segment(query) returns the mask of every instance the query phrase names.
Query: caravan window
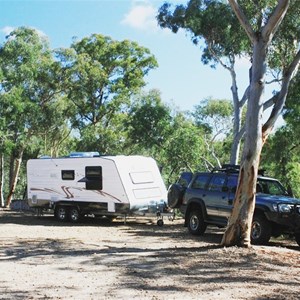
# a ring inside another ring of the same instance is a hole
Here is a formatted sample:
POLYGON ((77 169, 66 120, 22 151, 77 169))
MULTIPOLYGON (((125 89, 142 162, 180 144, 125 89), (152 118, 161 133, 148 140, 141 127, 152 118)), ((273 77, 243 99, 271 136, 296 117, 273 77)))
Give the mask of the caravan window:
POLYGON ((62 170, 61 173, 62 180, 74 180, 75 176, 74 170, 62 170))
POLYGON ((86 189, 89 190, 102 190, 102 167, 100 166, 87 166, 85 169, 86 185, 86 189))

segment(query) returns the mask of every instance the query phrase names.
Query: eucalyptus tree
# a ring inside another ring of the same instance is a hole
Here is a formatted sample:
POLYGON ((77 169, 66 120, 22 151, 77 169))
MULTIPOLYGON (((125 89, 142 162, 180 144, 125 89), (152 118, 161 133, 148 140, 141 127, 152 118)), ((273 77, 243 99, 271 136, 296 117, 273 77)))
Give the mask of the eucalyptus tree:
POLYGON ((271 135, 263 149, 262 154, 262 167, 275 177, 280 179, 283 183, 296 197, 300 198, 300 163, 299 159, 300 155, 300 82, 300 75, 299 72, 290 86, 286 102, 284 107, 283 116, 285 122, 284 125, 271 135))
POLYGON ((211 153, 214 158, 215 163, 220 167, 222 166, 222 160, 227 156, 217 154, 215 150, 215 146, 219 146, 221 141, 223 142, 224 139, 231 134, 233 129, 232 122, 232 118, 233 108, 232 104, 229 100, 208 98, 203 100, 200 105, 195 105, 195 110, 191 113, 197 125, 204 128, 206 133, 205 136, 205 141, 207 148, 211 153))
POLYGON ((135 96, 135 99, 128 112, 128 119, 126 123, 128 130, 128 147, 131 148, 135 146, 146 149, 154 154, 160 152, 166 140, 170 134, 171 128, 170 129, 172 118, 170 108, 162 102, 159 90, 152 90, 147 93, 141 93, 135 96))
POLYGON ((25 27, 20 27, 11 32, 7 37, 0 49, 1 89, 1 119, 5 121, 1 124, 3 132, 1 142, 2 147, 9 150, 9 154, 11 158, 10 167, 10 189, 7 199, 7 205, 9 205, 16 186, 23 155, 25 148, 30 146, 30 142, 32 138, 37 136, 46 126, 52 126, 53 130, 58 130, 53 128, 52 120, 47 117, 48 106, 56 101, 56 97, 60 94, 58 86, 59 64, 54 60, 46 38, 33 29, 25 27))
POLYGON ((297 130, 287 123, 286 125, 280 128, 273 134, 269 138, 263 149, 261 161, 262 161, 261 168, 265 169, 267 173, 280 180, 288 190, 293 195, 298 198, 300 197, 300 163, 299 159, 300 153, 300 148, 299 125, 297 130))
POLYGON ((300 21, 299 17, 300 7, 299 1, 293 0, 264 1, 256 2, 229 0, 231 6, 250 41, 252 46, 252 67, 250 80, 249 84, 250 88, 246 117, 245 141, 242 156, 238 187, 235 197, 233 210, 225 233, 223 237, 222 244, 226 246, 233 245, 239 245, 247 247, 250 245, 250 236, 252 219, 255 205, 255 195, 257 175, 262 148, 272 130, 277 119, 282 112, 286 99, 290 83, 299 68, 300 56, 299 42, 300 36, 300 21), (274 67, 281 78, 281 85, 278 90, 270 100, 272 104, 271 112, 266 122, 263 122, 264 98, 264 93, 267 65, 275 63, 274 67))
POLYGON ((165 140, 164 146, 161 150, 161 161, 165 172, 168 185, 178 179, 178 174, 183 171, 187 171, 194 172, 200 169, 207 168, 207 169, 212 167, 214 159, 210 150, 207 146, 205 139, 206 132, 203 128, 196 125, 192 120, 182 113, 176 113, 173 117, 171 131, 172 129, 170 136, 165 140))
MULTIPOLYGON (((251 66, 253 49, 252 44, 245 34, 228 2, 223 0, 191 0, 185 5, 179 5, 173 6, 169 3, 162 4, 157 17, 160 26, 164 28, 169 28, 175 33, 182 29, 189 33, 193 42, 202 49, 202 54, 201 59, 204 64, 208 64, 212 67, 220 65, 229 72, 231 79, 231 88, 233 105, 234 109, 233 114, 233 138, 230 161, 232 164, 236 164, 240 157, 239 153, 240 149, 241 140, 245 132, 245 128, 242 118, 243 110, 249 97, 250 85, 240 94, 238 87, 238 77, 236 71, 236 64, 239 59, 246 58, 251 66)), ((271 78, 267 83, 275 87, 281 81, 279 69, 288 63, 288 57, 291 54, 288 49, 288 42, 292 45, 295 41, 291 33, 294 29, 297 18, 296 13, 288 19, 284 20, 283 30, 278 31, 276 38, 272 42, 272 47, 269 48, 268 59, 268 75, 271 78)), ((253 13, 257 18, 257 23, 262 23, 267 15, 264 13, 259 13, 260 8, 264 10, 264 6, 272 7, 274 3, 271 1, 247 2, 245 8, 249 13, 253 13)), ((264 103, 264 111, 273 104, 273 99, 264 103)), ((249 73, 249 80, 252 75, 252 69, 250 66, 249 73)))
POLYGON ((110 119, 108 126, 104 127, 102 123, 98 123, 94 125, 86 126, 80 129, 80 134, 77 138, 75 135, 76 147, 77 151, 89 151, 93 150, 97 151, 102 154, 112 155, 123 154, 130 154, 135 145, 133 145, 128 150, 127 145, 127 131, 126 124, 128 117, 127 111, 118 111, 113 114, 110 119))
POLYGON ((94 34, 79 41, 74 41, 70 49, 61 49, 57 54, 67 79, 68 89, 68 98, 72 102, 73 108, 74 118, 72 118, 72 126, 78 129, 81 134, 88 134, 92 138, 101 144, 100 137, 104 130, 108 128, 116 113, 125 109, 130 103, 130 97, 146 84, 144 78, 152 68, 157 67, 157 63, 154 57, 147 48, 141 47, 137 43, 128 40, 118 41, 114 40, 109 37, 98 34, 94 34), (101 129, 101 135, 96 133, 101 129), (90 131, 87 127, 93 128, 90 131), (91 136, 94 132, 94 137, 91 136))
POLYGON ((160 96, 160 91, 153 90, 148 93, 143 93, 137 96, 128 113, 128 119, 126 123, 128 130, 127 149, 131 149, 131 153, 140 153, 154 157, 162 168, 162 174, 167 184, 176 180, 180 171, 185 170, 194 171, 201 167, 207 167, 213 165, 210 161, 214 160, 213 156, 209 150, 205 141, 205 136, 210 134, 205 132, 204 128, 196 124, 194 120, 184 113, 176 111, 166 104, 163 103, 160 96))
POLYGON ((200 46, 202 50, 202 54, 201 59, 204 64, 208 64, 214 68, 219 64, 229 72, 231 79, 231 87, 233 106, 233 141, 231 149, 230 163, 237 164, 239 157, 241 139, 244 133, 244 128, 242 125, 242 112, 249 95, 248 87, 240 96, 238 89, 238 83, 236 71, 236 61, 242 57, 246 57, 250 61, 250 44, 244 34, 242 29, 237 21, 235 16, 228 3, 224 1, 191 0, 185 5, 178 5, 174 7, 169 3, 164 3, 159 10, 157 18, 160 26, 164 28, 169 28, 176 34, 181 28, 189 33, 193 43, 200 46))
POLYGON ((233 107, 230 101, 225 99, 218 99, 208 98, 203 100, 200 104, 195 106, 195 110, 191 113, 194 118, 197 125, 205 127, 208 131, 212 133, 213 137, 213 140, 217 138, 221 135, 228 135, 232 129, 232 117, 233 107))
MULTIPOLYGON (((234 66, 236 58, 244 54, 250 58, 251 66, 249 73, 249 84, 243 96, 234 107, 235 112, 239 111, 235 107, 243 105, 247 99, 247 111, 245 129, 245 143, 242 156, 239 186, 237 192, 233 213, 221 244, 226 245, 238 244, 249 247, 251 224, 255 200, 255 185, 260 154, 263 145, 271 131, 282 110, 290 82, 299 64, 299 12, 300 1, 292 0, 236 1, 232 0, 226 1, 191 0, 186 7, 182 5, 177 6, 173 13, 169 9, 170 5, 166 3, 162 6, 158 15, 158 21, 162 27, 169 27, 175 32, 182 27, 192 34, 192 39, 196 43, 204 39, 205 43, 202 58, 204 62, 217 62, 222 63, 221 58, 227 58, 230 67, 234 66), (267 69, 273 75, 279 86, 270 99, 264 99, 263 94, 266 82, 267 69), (266 108, 271 108, 271 112, 265 124, 262 123, 262 113, 266 108), (242 30, 247 32, 242 35, 242 30)), ((232 87, 233 92, 237 92, 237 86, 233 82, 232 87)), ((238 133, 234 128, 234 141, 238 133)), ((234 82, 236 74, 230 73, 234 82)), ((231 162, 235 161, 231 157, 231 162)))

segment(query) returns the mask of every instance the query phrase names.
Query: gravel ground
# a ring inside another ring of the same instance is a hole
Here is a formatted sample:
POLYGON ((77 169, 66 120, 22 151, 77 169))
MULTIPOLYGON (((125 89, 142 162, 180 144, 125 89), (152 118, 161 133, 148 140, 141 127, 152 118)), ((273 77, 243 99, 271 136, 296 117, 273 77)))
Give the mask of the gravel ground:
POLYGON ((155 219, 129 218, 125 225, 123 220, 116 220, 110 223, 102 219, 87 218, 79 224, 60 223, 51 216, 36 217, 28 213, 0 209, 0 237, 1 241, 0 256, 0 299, 206 299, 300 299, 300 249, 293 240, 272 240, 268 246, 255 246, 249 249, 233 247, 225 248, 219 246, 223 231, 215 228, 209 228, 203 237, 194 237, 188 234, 181 219, 165 220, 165 226, 157 227, 155 219))

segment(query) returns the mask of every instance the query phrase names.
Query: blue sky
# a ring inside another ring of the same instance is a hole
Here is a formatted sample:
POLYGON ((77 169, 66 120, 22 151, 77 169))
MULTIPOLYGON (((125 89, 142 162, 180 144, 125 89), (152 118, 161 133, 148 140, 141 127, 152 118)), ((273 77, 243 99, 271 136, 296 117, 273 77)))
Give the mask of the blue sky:
MULTIPOLYGON (((148 48, 158 61, 159 67, 153 71, 145 78, 147 82, 146 91, 153 88, 160 90, 164 102, 171 104, 181 110, 191 110, 204 99, 210 97, 221 99, 231 99, 230 87, 231 83, 230 74, 219 66, 216 70, 201 64, 201 49, 193 45, 189 37, 183 31, 175 34, 166 29, 162 30, 157 25, 155 18, 158 9, 165 1, 155 0, 53 0, 0 0, 0 43, 4 43, 4 37, 14 28, 21 26, 27 26, 35 28, 48 37, 51 48, 69 47, 73 37, 82 38, 97 33, 109 36, 113 39, 118 40, 128 39, 136 42, 140 45, 148 48)), ((241 94, 245 86, 249 67, 244 60, 238 63, 238 75, 240 79, 240 88, 241 94)), ((176 1, 168 1, 177 4, 185 4, 188 0, 176 1)))

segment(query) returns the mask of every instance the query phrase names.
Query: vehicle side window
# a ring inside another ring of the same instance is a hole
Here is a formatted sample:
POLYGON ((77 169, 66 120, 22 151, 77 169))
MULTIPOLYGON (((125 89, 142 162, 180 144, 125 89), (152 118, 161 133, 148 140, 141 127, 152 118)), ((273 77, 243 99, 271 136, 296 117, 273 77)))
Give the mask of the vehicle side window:
POLYGON ((214 176, 211 180, 209 184, 209 188, 207 188, 211 191, 222 191, 222 187, 223 187, 226 180, 226 177, 225 176, 221 176, 217 175, 219 176, 214 176))
POLYGON ((286 193, 283 187, 278 181, 272 180, 265 180, 259 179, 258 182, 261 188, 261 192, 272 195, 286 195, 286 193))
POLYGON ((204 189, 208 180, 210 176, 208 175, 203 174, 199 174, 199 176, 198 174, 192 184, 191 188, 198 189, 204 189))
POLYGON ((74 180, 75 176, 75 174, 74 170, 62 170, 61 172, 61 176, 62 180, 74 180))
POLYGON ((268 187, 269 189, 269 193, 272 195, 281 195, 283 194, 281 188, 280 190, 278 186, 274 184, 270 184, 268 187))
POLYGON ((228 176, 227 185, 227 186, 229 190, 229 192, 234 193, 236 192, 237 186, 238 177, 236 176, 228 176))

